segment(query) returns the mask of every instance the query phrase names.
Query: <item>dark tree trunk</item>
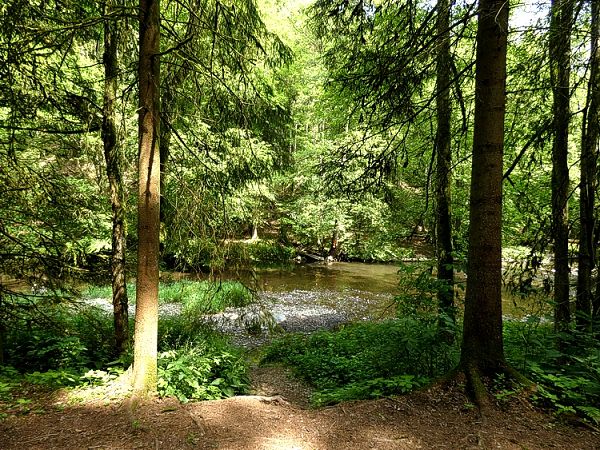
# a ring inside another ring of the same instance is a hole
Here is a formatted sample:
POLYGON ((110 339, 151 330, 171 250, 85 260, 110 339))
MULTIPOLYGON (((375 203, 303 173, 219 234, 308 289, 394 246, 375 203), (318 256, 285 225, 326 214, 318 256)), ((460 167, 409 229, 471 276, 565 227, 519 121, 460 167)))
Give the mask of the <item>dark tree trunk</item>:
POLYGON ((552 0, 549 48, 551 77, 553 93, 553 120, 554 138, 552 152, 552 228, 554 247, 554 295, 555 309, 554 313, 555 327, 557 331, 565 331, 570 324, 568 237, 569 233, 568 220, 569 175, 568 166, 568 131, 570 119, 570 41, 574 4, 574 0, 552 0))
MULTIPOLYGON (((463 343, 461 354, 461 366, 467 374, 493 372, 505 369, 502 329, 501 265, 502 189, 507 39, 508 19, 508 3, 503 0, 480 0, 478 15, 474 127, 470 209, 470 221, 463 343)), ((470 382, 475 383, 476 375, 470 382)))
POLYGON ((591 50, 589 63, 590 69, 590 78, 588 86, 587 111, 583 124, 581 158, 580 211, 580 228, 578 262, 577 295, 577 324, 579 329, 590 329, 590 319, 595 308, 593 308, 592 273, 595 261, 595 241, 594 232, 596 223, 594 215, 595 197, 597 189, 596 171, 600 120, 599 108, 600 104, 600 29, 600 0, 591 0, 591 50))
POLYGON ((436 158, 436 183, 435 187, 436 207, 436 234, 437 278, 439 282, 438 300, 441 317, 440 324, 442 329, 446 327, 448 318, 453 324, 455 322, 453 250, 452 241, 451 212, 451 168, 452 164, 450 127, 451 119, 450 86, 450 4, 449 0, 438 0, 437 32, 439 39, 436 68, 437 76, 437 95, 436 99, 437 117, 437 127, 435 144, 436 158))
MULTIPOLYGON (((126 246, 124 196, 121 162, 122 158, 116 123, 115 105, 117 92, 118 74, 118 62, 117 47, 119 39, 118 27, 116 22, 107 18, 104 23, 104 54, 103 59, 105 75, 104 91, 102 135, 112 211, 112 230, 111 269, 115 339, 115 350, 120 356, 128 349, 129 343, 128 308, 128 301, 126 285, 125 252, 126 246)), ((104 4, 104 16, 110 15, 117 3, 110 0, 106 0, 104 4)))
POLYGON ((160 78, 159 49, 159 0, 140 0, 139 73, 139 145, 138 246, 137 291, 135 326, 133 387, 135 396, 144 396, 153 394, 157 388, 157 343, 158 321, 159 253, 160 201, 160 163, 159 140, 160 107, 159 96, 160 78))
POLYGON ((334 224, 334 226, 330 247, 328 254, 328 256, 329 256, 336 259, 339 253, 339 230, 338 221, 336 220, 334 224))

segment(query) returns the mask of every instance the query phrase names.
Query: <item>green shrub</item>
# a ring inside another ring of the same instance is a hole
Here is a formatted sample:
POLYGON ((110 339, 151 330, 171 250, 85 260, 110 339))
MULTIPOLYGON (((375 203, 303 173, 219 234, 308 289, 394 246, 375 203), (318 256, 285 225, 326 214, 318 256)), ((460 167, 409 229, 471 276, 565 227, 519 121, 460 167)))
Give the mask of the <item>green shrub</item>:
POLYGON ((294 248, 283 245, 275 241, 261 240, 247 244, 247 248, 250 260, 256 265, 267 265, 287 263, 292 259, 293 259, 296 253, 294 248))
POLYGON ((357 399, 374 399, 393 395, 404 394, 423 386, 429 383, 429 378, 412 375, 401 375, 388 378, 378 378, 350 383, 341 387, 321 390, 317 392, 313 395, 312 402, 317 406, 326 406, 345 401, 357 399))
POLYGON ((241 358, 225 347, 211 347, 191 346, 174 350, 170 350, 159 354, 158 383, 159 396, 173 396, 184 402, 192 400, 209 400, 230 397, 236 394, 248 392, 248 380, 245 366, 241 358))
POLYGON ((562 344, 559 348, 559 336, 554 332, 552 324, 533 316, 524 321, 505 321, 504 331, 507 359, 539 386, 533 398, 539 404, 552 410, 558 415, 567 414, 571 415, 576 414, 596 424, 600 423, 600 364, 600 352, 593 334, 574 330, 560 335, 562 344))
POLYGON ((78 308, 60 304, 47 305, 32 309, 28 313, 6 322, 5 349, 8 363, 23 372, 44 371, 56 369, 87 367, 96 363, 100 365, 112 358, 112 341, 113 337, 111 316, 94 308, 78 308))
POLYGON ((408 385, 400 382, 404 380, 413 380, 415 386, 420 385, 428 378, 440 375, 452 368, 458 361, 458 347, 440 339, 434 326, 409 318, 379 323, 366 323, 350 325, 336 332, 322 331, 309 336, 301 335, 288 335, 270 345, 266 350, 263 358, 264 362, 282 362, 293 367, 296 374, 307 380, 318 389, 313 400, 317 403, 329 403, 336 400, 347 400, 353 398, 367 398, 401 392, 408 385))
POLYGON ((208 324, 203 321, 201 317, 165 316, 167 317, 160 318, 158 326, 158 345, 159 351, 166 351, 190 346, 201 345, 215 341, 214 345, 218 346, 222 340, 222 336, 208 324))
POLYGON ((37 371, 25 374, 24 379, 29 383, 42 385, 53 388, 56 388, 68 386, 75 386, 80 384, 80 371, 69 368, 54 370, 53 369, 42 372, 37 371))

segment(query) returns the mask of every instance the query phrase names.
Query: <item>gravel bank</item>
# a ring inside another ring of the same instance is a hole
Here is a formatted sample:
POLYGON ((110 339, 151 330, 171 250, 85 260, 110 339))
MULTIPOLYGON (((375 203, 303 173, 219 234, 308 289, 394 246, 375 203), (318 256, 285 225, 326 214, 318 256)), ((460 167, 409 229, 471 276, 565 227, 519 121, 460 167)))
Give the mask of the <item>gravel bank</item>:
MULTIPOLYGON (((382 304, 382 298, 374 299, 359 291, 348 290, 343 292, 323 290, 313 291, 298 289, 286 292, 263 292, 259 294, 258 302, 247 307, 239 308, 228 308, 220 313, 201 316, 203 320, 220 331, 230 336, 234 344, 248 348, 263 345, 275 337, 287 332, 311 333, 320 330, 332 329, 353 321, 380 319, 383 313, 373 311, 373 304, 382 304)), ((159 306, 159 313, 161 317, 177 315, 182 312, 182 305, 178 303, 167 303, 159 306)), ((110 313, 113 308, 107 299, 86 299, 86 303, 110 313)), ((135 306, 130 305, 129 312, 130 316, 135 316, 135 306)))

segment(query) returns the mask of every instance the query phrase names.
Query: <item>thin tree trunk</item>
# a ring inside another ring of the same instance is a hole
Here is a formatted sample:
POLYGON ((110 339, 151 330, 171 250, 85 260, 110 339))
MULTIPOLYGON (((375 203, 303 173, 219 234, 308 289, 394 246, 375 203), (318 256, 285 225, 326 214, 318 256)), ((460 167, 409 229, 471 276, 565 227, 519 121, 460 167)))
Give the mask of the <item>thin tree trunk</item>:
MULTIPOLYGON (((4 322, 4 318, 0 317, 0 366, 4 366, 5 362, 5 357, 4 353, 5 347, 5 334, 6 330, 4 322)), ((1 293, 0 294, 0 308, 4 308, 3 301, 3 297, 1 293)))
POLYGON ((600 133, 599 127, 600 115, 600 47, 600 0, 591 0, 591 47, 589 64, 590 68, 590 78, 588 86, 588 93, 586 117, 583 123, 581 158, 580 213, 580 228, 578 261, 577 298, 576 304, 577 310, 577 326, 581 329, 589 329, 591 315, 597 309, 593 307, 592 276, 595 260, 594 232, 596 224, 594 215, 595 197, 597 189, 596 171, 598 141, 600 133))
POLYGON ((135 327, 133 386, 135 397, 151 395, 157 390, 157 344, 158 322, 159 253, 160 200, 160 187, 159 116, 160 108, 159 97, 160 79, 159 50, 159 0, 140 0, 139 75, 139 154, 138 241, 137 292, 135 327))
MULTIPOLYGON (((502 187, 504 131, 508 3, 503 0, 480 0, 477 39, 474 131, 471 185, 469 241, 463 341, 461 356, 461 367, 468 373, 498 371, 505 367, 502 330, 501 265, 502 187)), ((478 376, 473 376, 471 380, 474 384, 478 376)))
MULTIPOLYGON (((126 247, 124 196, 121 163, 121 154, 116 123, 115 105, 117 92, 118 74, 118 62, 117 47, 119 39, 118 26, 112 19, 106 19, 104 23, 104 53, 103 60, 105 73, 103 115, 102 135, 107 174, 109 185, 112 214, 111 276, 112 280, 114 327, 115 335, 115 350, 120 356, 128 349, 129 343, 128 308, 128 301, 126 283, 125 251, 126 247)), ((104 4, 104 15, 109 16, 113 10, 116 2, 106 0, 104 4)))
POLYGON ((440 283, 438 294, 439 309, 442 316, 440 322, 441 328, 446 328, 446 319, 455 322, 454 293, 454 278, 451 215, 451 168, 452 164, 450 127, 451 117, 450 88, 450 4, 449 0, 438 0, 437 30, 439 41, 436 70, 437 74, 437 95, 436 99, 437 117, 437 127, 435 144, 436 158, 436 235, 437 278, 440 283))
POLYGON ((567 330, 571 319, 569 303, 569 274, 568 241, 569 234, 568 219, 569 174, 568 169, 568 131, 570 119, 570 41, 574 4, 574 0, 553 0, 551 10, 551 17, 549 46, 551 79, 553 92, 554 138, 552 152, 552 228, 554 244, 554 300, 555 304, 554 317, 556 331, 562 331, 567 330))
POLYGON ((335 220, 330 247, 328 254, 331 258, 337 258, 338 255, 340 250, 339 247, 339 229, 338 222, 339 221, 335 220))

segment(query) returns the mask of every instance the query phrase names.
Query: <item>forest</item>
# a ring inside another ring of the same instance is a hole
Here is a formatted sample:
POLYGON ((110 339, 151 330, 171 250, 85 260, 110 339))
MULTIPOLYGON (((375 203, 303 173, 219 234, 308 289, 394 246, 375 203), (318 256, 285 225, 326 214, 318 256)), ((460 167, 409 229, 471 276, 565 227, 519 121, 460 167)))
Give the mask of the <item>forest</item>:
POLYGON ((2 0, 0 8, 0 448, 325 448, 466 448, 600 448, 600 132, 600 0, 161 0, 2 0), (272 415, 307 425, 307 436, 269 420, 272 415), (456 425, 444 436, 440 417, 456 425), (397 416, 408 409, 418 420, 397 416))

